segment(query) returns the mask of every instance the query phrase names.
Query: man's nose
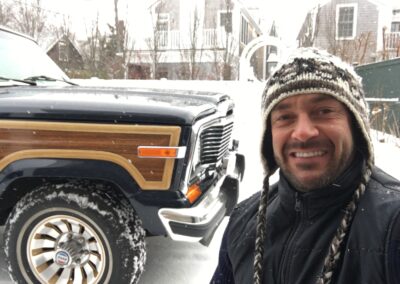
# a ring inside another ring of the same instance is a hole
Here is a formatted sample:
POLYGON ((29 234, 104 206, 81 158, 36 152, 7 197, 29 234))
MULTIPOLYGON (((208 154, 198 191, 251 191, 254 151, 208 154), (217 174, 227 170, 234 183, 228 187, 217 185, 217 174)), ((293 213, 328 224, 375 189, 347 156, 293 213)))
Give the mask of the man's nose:
POLYGON ((319 130, 307 114, 303 114, 298 116, 297 122, 294 129, 292 133, 292 138, 296 139, 300 141, 304 142, 319 135, 319 130))

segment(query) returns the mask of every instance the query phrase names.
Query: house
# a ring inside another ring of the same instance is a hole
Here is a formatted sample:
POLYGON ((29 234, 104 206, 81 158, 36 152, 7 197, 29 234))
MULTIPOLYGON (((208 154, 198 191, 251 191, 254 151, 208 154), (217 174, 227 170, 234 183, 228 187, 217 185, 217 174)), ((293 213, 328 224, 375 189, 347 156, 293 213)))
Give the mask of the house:
POLYGON ((83 57, 78 46, 68 35, 65 34, 51 41, 49 45, 45 48, 47 53, 53 60, 68 76, 72 77, 78 77, 84 68, 84 62, 83 57))
MULTIPOLYGON (((240 54, 248 42, 262 34, 261 30, 256 19, 254 19, 244 5, 239 0, 206 0, 198 1, 176 0, 158 0, 148 6, 147 12, 153 28, 147 34, 142 42, 136 42, 129 68, 128 77, 135 79, 159 78, 176 79, 184 79, 233 80, 238 78, 238 65, 240 54)), ((256 77, 263 78, 264 50, 260 49, 252 58, 251 63, 256 77)))
POLYGON ((396 7, 395 5, 392 10, 392 18, 390 28, 390 32, 388 32, 386 37, 385 39, 385 43, 387 47, 385 50, 389 53, 388 54, 384 54, 388 57, 400 57, 400 3, 398 3, 396 7))
POLYGON ((315 7, 308 13, 297 37, 300 46, 314 46, 319 47, 339 56, 344 60, 355 65, 373 62, 400 56, 399 52, 400 44, 400 8, 389 2, 384 0, 332 0, 321 3, 315 7))

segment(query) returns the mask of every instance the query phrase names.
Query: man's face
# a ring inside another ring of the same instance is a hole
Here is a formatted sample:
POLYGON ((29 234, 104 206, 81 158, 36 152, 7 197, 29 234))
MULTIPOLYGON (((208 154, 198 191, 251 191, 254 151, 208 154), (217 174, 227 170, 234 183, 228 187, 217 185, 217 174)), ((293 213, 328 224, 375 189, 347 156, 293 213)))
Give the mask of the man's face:
POLYGON ((350 113, 342 103, 330 96, 319 94, 303 94, 288 98, 280 102, 271 112, 271 126, 274 156, 279 166, 292 185, 301 191, 308 191, 328 185, 339 176, 352 160, 354 147, 351 125, 350 113))

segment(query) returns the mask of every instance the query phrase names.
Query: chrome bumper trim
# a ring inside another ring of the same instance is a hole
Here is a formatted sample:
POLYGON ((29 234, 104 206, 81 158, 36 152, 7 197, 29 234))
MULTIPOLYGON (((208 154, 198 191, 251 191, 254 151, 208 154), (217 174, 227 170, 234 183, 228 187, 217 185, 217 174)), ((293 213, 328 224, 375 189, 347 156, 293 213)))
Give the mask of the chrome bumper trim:
POLYGON ((230 188, 222 188, 226 179, 235 180, 239 179, 234 174, 239 170, 235 167, 236 163, 236 154, 231 152, 224 160, 223 165, 225 174, 218 180, 216 184, 207 190, 196 205, 189 208, 161 208, 158 212, 159 217, 171 239, 178 241, 197 242, 203 239, 209 232, 214 230, 219 224, 227 213, 227 209, 231 207, 232 202, 237 202, 237 190, 230 192, 230 188))

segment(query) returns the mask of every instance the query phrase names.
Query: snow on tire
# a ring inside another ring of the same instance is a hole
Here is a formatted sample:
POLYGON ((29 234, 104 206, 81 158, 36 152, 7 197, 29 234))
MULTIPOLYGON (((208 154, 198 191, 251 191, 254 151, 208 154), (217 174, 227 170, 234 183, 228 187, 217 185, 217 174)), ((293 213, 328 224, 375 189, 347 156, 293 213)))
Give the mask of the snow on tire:
POLYGON ((86 183, 71 183, 60 185, 46 185, 34 190, 23 197, 16 205, 7 222, 5 230, 5 251, 10 275, 15 283, 99 284, 110 283, 137 283, 143 271, 146 256, 144 239, 145 233, 135 212, 126 200, 113 197, 105 186, 86 183))

